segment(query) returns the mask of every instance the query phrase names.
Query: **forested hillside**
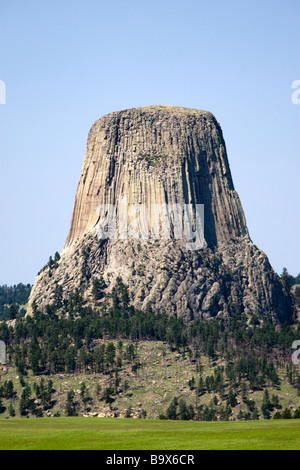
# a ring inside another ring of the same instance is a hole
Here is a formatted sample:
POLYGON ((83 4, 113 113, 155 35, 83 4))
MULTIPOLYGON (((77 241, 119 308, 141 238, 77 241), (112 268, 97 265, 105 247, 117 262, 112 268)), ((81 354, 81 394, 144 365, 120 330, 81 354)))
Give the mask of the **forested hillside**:
POLYGON ((4 285, 0 287, 0 320, 14 319, 17 315, 24 316, 26 312, 24 307, 27 303, 30 293, 32 285, 29 284, 25 285, 21 283, 17 285, 11 286, 4 285))
POLYGON ((300 323, 273 324, 254 315, 249 319, 240 310, 232 311, 228 321, 214 320, 207 322, 201 320, 185 323, 182 319, 155 312, 150 307, 144 312, 136 309, 131 305, 127 287, 120 277, 110 296, 101 298, 102 279, 93 279, 93 294, 99 301, 99 307, 85 307, 81 292, 76 290, 62 306, 58 289, 55 302, 47 306, 45 314, 35 309, 34 315, 24 318, 18 317, 13 326, 4 322, 0 324, 0 339, 5 342, 7 349, 7 376, 0 393, 2 397, 2 412, 32 416, 52 415, 95 414, 110 416, 158 417, 172 419, 222 420, 235 419, 263 419, 298 416, 300 385, 299 366, 291 361, 292 343, 300 338, 300 323))

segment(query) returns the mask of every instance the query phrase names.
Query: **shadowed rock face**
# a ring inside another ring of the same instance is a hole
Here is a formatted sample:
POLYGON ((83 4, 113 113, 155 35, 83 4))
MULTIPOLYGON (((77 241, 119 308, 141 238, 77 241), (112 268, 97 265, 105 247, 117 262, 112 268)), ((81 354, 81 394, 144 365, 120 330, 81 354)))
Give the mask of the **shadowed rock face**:
POLYGON ((69 234, 58 265, 54 270, 44 269, 37 278, 30 297, 29 314, 34 300, 42 308, 54 299, 57 284, 62 286, 63 297, 78 288, 82 290, 86 303, 94 303, 91 291, 91 277, 103 275, 108 291, 112 290, 118 276, 128 285, 133 304, 137 307, 144 309, 150 304, 152 308, 181 316, 188 320, 195 318, 225 318, 233 311, 244 312, 249 315, 254 314, 276 320, 288 319, 291 314, 291 301, 271 267, 266 256, 250 240, 242 207, 232 181, 222 130, 212 114, 204 111, 168 106, 153 106, 144 108, 136 108, 112 113, 103 117, 94 123, 89 133, 86 153, 76 195, 69 234), (128 206, 135 204, 145 208, 149 229, 152 215, 158 216, 156 205, 204 205, 204 246, 199 250, 187 250, 184 239, 175 239, 172 230, 170 239, 101 239, 97 236, 99 225, 99 208, 105 204, 115 208, 117 218, 122 212, 120 205, 125 197, 128 206))

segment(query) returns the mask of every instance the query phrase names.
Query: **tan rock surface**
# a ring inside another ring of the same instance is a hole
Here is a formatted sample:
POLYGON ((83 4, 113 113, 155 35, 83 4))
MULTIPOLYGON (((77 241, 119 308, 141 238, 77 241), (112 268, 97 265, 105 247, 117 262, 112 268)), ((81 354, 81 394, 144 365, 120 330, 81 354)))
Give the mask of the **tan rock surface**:
POLYGON ((205 111, 167 106, 152 106, 144 108, 137 108, 111 113, 96 121, 89 132, 86 153, 76 195, 69 234, 58 265, 54 270, 46 269, 39 274, 33 287, 29 303, 29 314, 34 300, 41 308, 55 299, 56 286, 61 285, 64 298, 77 288, 81 290, 87 303, 94 303, 91 293, 91 278, 102 274, 110 291, 119 275, 128 284, 132 302, 137 307, 161 310, 182 316, 186 319, 217 317, 222 318, 237 310, 277 319, 287 319, 291 314, 291 299, 271 267, 266 256, 252 242, 249 236, 243 211, 238 195, 234 188, 221 128, 213 115, 205 111), (121 212, 120 202, 125 196, 129 205, 136 204, 147 208, 148 229, 153 215, 157 215, 153 204, 204 204, 205 225, 204 229, 205 245, 201 250, 187 250, 185 239, 100 240, 97 236, 99 217, 99 207, 105 203, 115 206, 117 217, 121 212))

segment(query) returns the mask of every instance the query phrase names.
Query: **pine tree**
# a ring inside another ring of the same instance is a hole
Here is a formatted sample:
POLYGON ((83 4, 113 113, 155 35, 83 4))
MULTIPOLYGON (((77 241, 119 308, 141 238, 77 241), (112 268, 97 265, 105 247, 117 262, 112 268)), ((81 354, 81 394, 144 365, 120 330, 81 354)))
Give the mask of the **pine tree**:
POLYGON ((287 268, 284 267, 281 275, 280 276, 281 279, 283 283, 288 290, 290 290, 294 283, 294 278, 288 272, 287 268))
POLYGON ((204 377, 200 376, 197 389, 199 396, 200 396, 205 393, 205 388, 203 378, 204 377))
POLYGON ((0 414, 4 413, 6 409, 5 406, 3 406, 2 398, 0 396, 0 414))
POLYGON ((237 403, 236 399, 236 395, 230 387, 229 393, 228 391, 227 402, 228 406, 233 407, 235 407, 237 403))
POLYGON ((20 412, 21 416, 24 416, 28 414, 30 404, 31 390, 29 386, 26 386, 23 390, 21 396, 19 407, 20 412))
POLYGON ((15 417, 16 413, 14 408, 12 404, 13 403, 10 403, 9 408, 9 414, 11 417, 15 417))
POLYGON ((67 400, 66 404, 65 411, 66 416, 77 416, 76 407, 74 401, 75 396, 75 392, 72 390, 70 390, 67 395, 67 400))
POLYGON ((107 287, 105 282, 103 276, 99 277, 101 278, 93 277, 92 282, 93 285, 92 289, 92 293, 94 297, 94 300, 99 300, 103 298, 104 294, 103 290, 107 287))
POLYGON ((172 420, 177 420, 178 418, 177 414, 177 410, 178 402, 176 396, 172 401, 167 410, 166 415, 167 419, 172 420))
POLYGON ((282 419, 291 419, 292 417, 291 410, 289 408, 285 408, 282 413, 282 419))
POLYGON ((9 308, 9 319, 12 320, 16 319, 18 312, 18 307, 14 304, 12 304, 9 308))

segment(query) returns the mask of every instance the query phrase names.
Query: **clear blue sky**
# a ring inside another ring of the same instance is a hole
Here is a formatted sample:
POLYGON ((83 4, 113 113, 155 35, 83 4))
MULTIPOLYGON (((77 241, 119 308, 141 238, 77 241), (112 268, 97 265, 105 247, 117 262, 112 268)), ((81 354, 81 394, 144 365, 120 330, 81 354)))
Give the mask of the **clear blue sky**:
POLYGON ((300 106, 292 103, 292 82, 300 78, 300 27, 300 0, 96 0, 0 0, 0 79, 6 83, 6 105, 0 105, 0 165, 1 176, 0 199, 0 284, 33 283, 38 271, 56 251, 61 251, 68 233, 73 203, 83 161, 88 131, 95 120, 112 111, 155 104, 167 104, 204 109, 213 112, 222 126, 234 182, 245 211, 251 238, 268 256, 275 270, 280 273, 284 265, 295 276, 300 270, 299 164, 300 148, 300 106))

